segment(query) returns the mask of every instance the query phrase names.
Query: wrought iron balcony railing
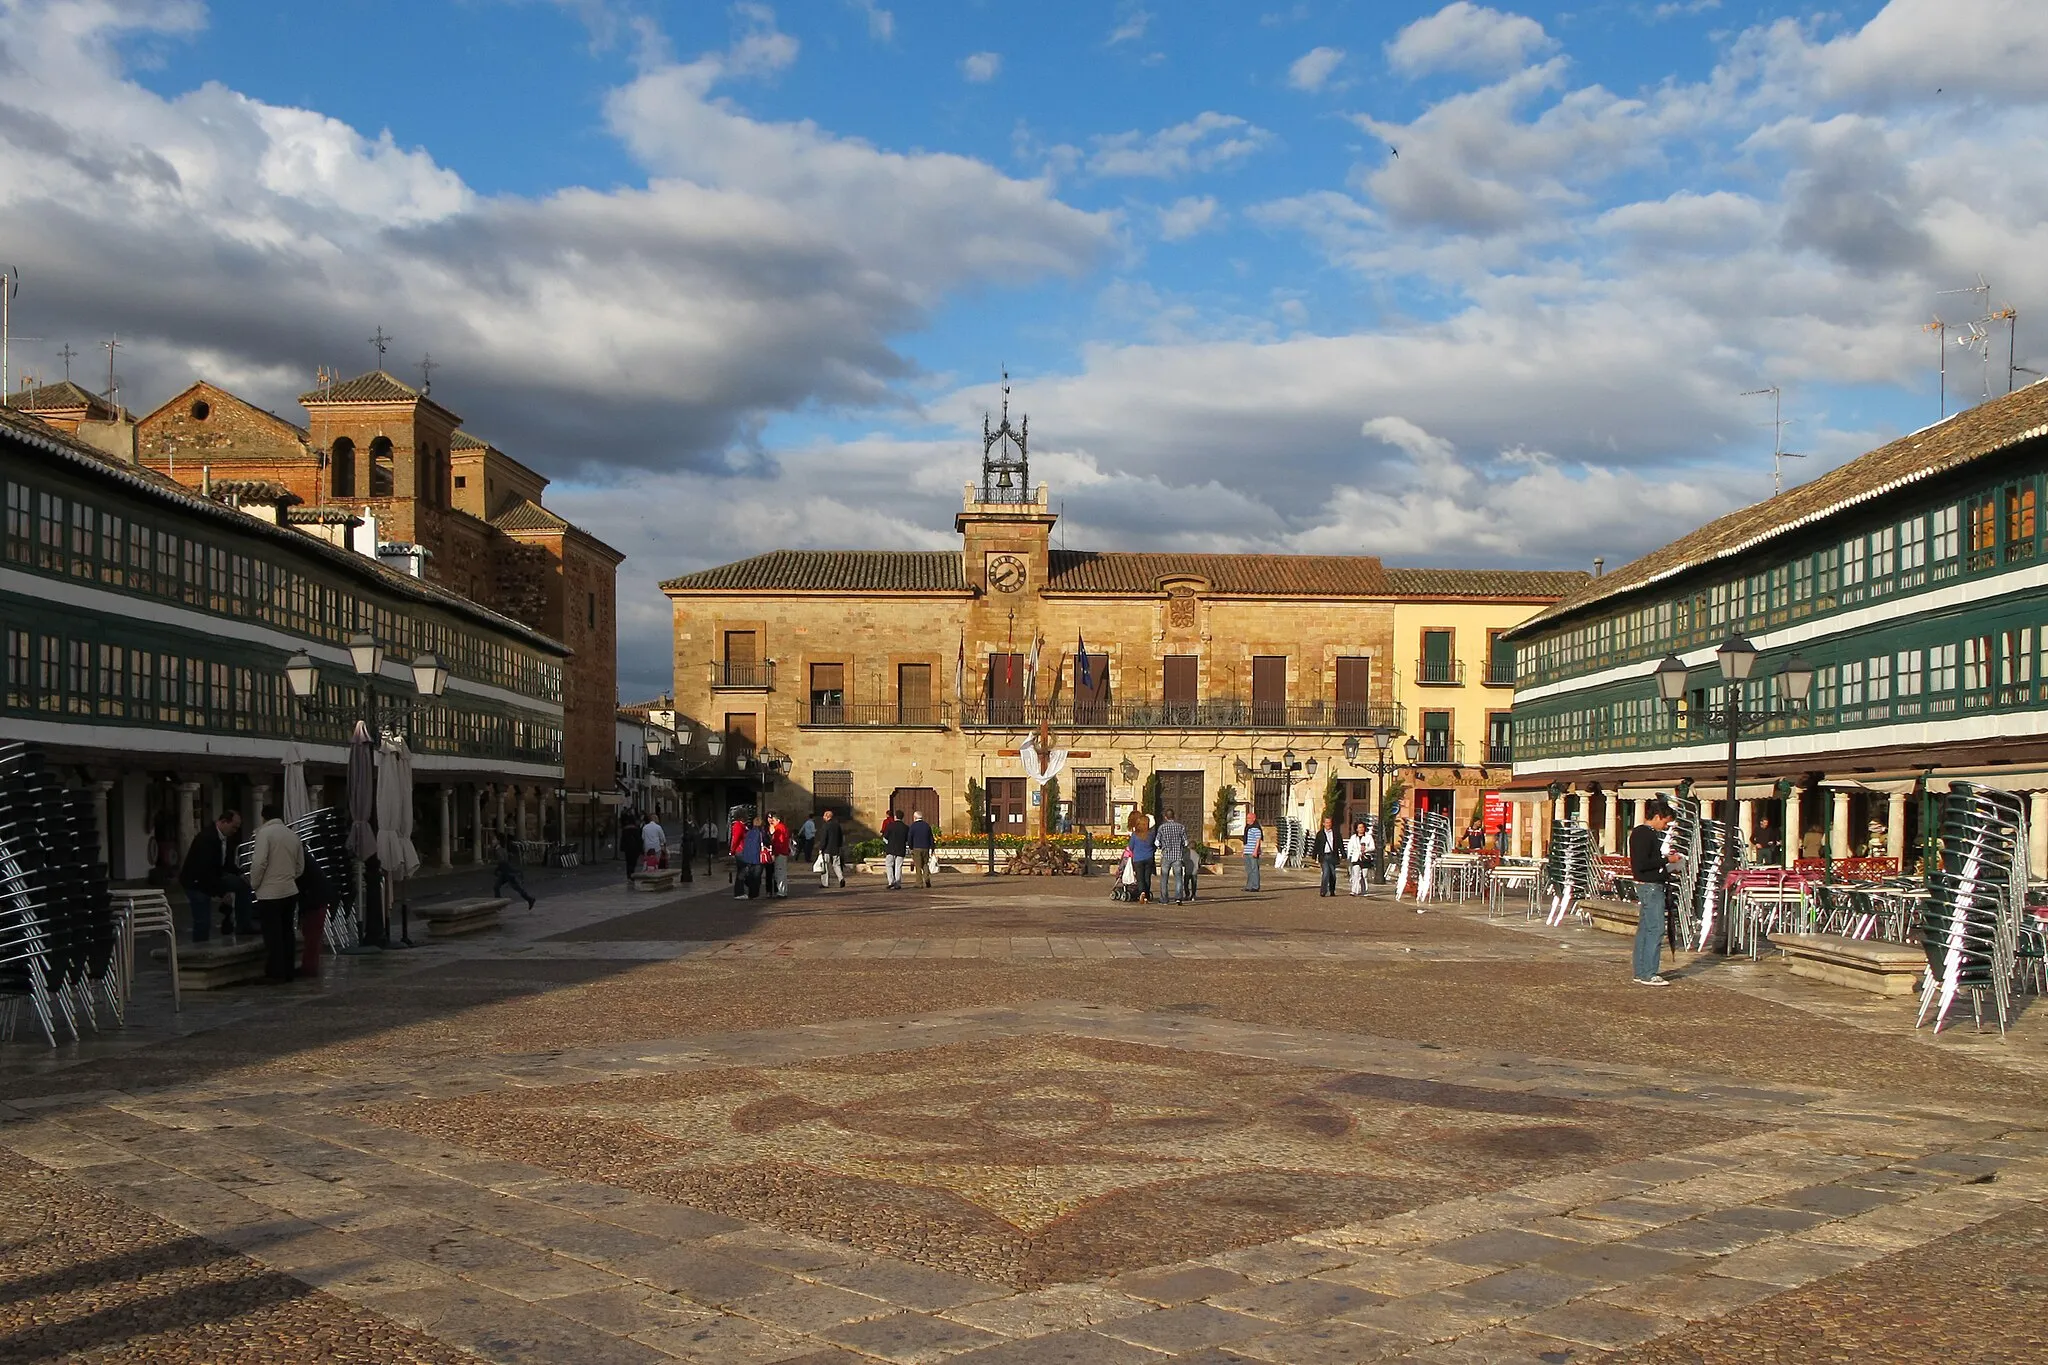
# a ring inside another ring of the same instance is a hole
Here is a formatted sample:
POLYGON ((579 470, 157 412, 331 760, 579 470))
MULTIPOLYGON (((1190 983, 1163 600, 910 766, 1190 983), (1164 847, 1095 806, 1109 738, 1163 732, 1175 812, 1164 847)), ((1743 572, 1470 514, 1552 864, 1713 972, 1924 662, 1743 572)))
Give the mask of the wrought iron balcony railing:
POLYGON ((735 661, 715 661, 710 665, 712 672, 712 688, 717 689, 738 689, 775 690, 775 665, 771 662, 735 661))
POLYGON ((1274 703, 1225 698, 1190 702, 1023 703, 989 700, 968 711, 962 720, 964 728, 1036 729, 1042 723, 1054 729, 1155 730, 1187 729, 1363 732, 1384 726, 1398 731, 1404 727, 1403 710, 1399 705, 1330 702, 1274 703))
POLYGON ((1513 687, 1516 682, 1516 670, 1513 661, 1489 661, 1485 676, 1484 685, 1491 687, 1513 687))
POLYGON ((1463 685, 1465 681, 1465 663, 1460 660, 1434 660, 1425 659, 1417 661, 1415 679, 1419 685, 1440 686, 1454 686, 1463 685))
POLYGON ((1511 766, 1513 761, 1512 750, 1512 745, 1504 743, 1490 743, 1487 747, 1487 765, 1492 766, 1511 766))
POLYGON ((863 703, 827 703, 814 701, 808 706, 806 726, 812 728, 946 728, 952 724, 950 705, 935 703, 916 704, 897 702, 863 703))

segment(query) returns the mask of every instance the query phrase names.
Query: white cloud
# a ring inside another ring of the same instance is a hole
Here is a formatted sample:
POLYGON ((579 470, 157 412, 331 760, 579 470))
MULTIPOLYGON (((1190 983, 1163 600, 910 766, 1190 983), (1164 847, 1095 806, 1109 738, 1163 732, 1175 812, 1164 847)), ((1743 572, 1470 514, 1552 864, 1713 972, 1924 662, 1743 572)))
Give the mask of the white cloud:
POLYGON ((1124 16, 1111 31, 1107 40, 1108 45, 1113 46, 1125 43, 1142 41, 1154 16, 1151 12, 1127 6, 1124 16))
POLYGON ((895 30, 895 19, 892 11, 881 7, 875 0, 849 0, 853 7, 864 15, 871 38, 878 42, 887 43, 893 41, 895 30))
POLYGON ((1810 54, 1825 95, 1891 104, 1925 102, 1943 98, 1955 105, 1979 98, 2036 102, 2048 99, 2048 7, 2037 0, 1971 0, 1963 5, 1947 0, 1892 0, 1862 28, 1833 39, 1810 54))
POLYGON ((1321 91, 1347 55, 1343 49, 1319 45, 1291 63, 1288 70, 1288 83, 1295 89, 1310 92, 1321 91))
POLYGON ((1162 239, 1169 241, 1182 241, 1194 236, 1218 222, 1218 201, 1212 196, 1187 196, 1179 199, 1159 212, 1159 233, 1162 239))
POLYGON ((961 61, 960 66, 963 78, 971 83, 986 83, 995 79, 1000 72, 1002 64, 1002 54, 990 51, 972 53, 961 61))
POLYGON ((1457 0, 1436 13, 1405 26, 1385 48, 1393 69, 1412 76, 1444 71, 1501 74, 1518 69, 1536 55, 1551 51, 1556 45, 1536 20, 1457 0))
POLYGON ((1085 165, 1096 176, 1166 178, 1227 167, 1257 153, 1272 142, 1271 134, 1240 117, 1209 111, 1185 122, 1148 135, 1135 131, 1098 137, 1085 165))

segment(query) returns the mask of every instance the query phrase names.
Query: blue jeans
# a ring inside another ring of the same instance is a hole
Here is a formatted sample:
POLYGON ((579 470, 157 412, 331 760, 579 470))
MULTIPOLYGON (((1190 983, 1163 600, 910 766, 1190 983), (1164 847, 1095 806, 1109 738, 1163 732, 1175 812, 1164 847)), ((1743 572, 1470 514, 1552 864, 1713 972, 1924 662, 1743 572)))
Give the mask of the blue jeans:
POLYGON ((1260 891, 1260 858, 1256 855, 1246 855, 1244 859, 1245 869, 1245 890, 1252 891, 1260 891))
POLYGON ((212 919, 222 895, 231 895, 234 901, 233 924, 236 935, 257 933, 259 929, 253 893, 246 880, 235 874, 223 878, 224 891, 218 895, 187 887, 186 892, 191 921, 192 942, 209 942, 212 930, 212 919))
POLYGON ((1658 974, 1665 941, 1666 898, 1667 888, 1660 884, 1638 882, 1635 888, 1639 904, 1639 922, 1633 949, 1633 976, 1640 981, 1658 974))

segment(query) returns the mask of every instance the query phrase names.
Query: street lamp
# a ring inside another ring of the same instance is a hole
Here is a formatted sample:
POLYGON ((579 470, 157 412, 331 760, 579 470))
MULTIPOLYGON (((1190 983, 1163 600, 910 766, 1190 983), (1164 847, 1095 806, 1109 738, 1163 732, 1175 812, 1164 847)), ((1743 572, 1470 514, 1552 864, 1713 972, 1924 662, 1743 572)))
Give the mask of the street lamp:
POLYGON ((444 694, 449 672, 431 651, 416 656, 411 664, 416 690, 421 697, 438 697, 444 694))
POLYGON ((1410 736, 1405 743, 1404 750, 1408 766, 1414 767, 1418 766, 1421 753, 1421 743, 1417 737, 1410 736))
POLYGON ((360 676, 373 677, 380 673, 384 660, 384 649, 373 636, 365 632, 358 632, 351 636, 348 646, 355 672, 360 676))
MULTIPOLYGON (((1744 708, 1741 699, 1741 685, 1752 677, 1760 654, 1746 638, 1732 634, 1715 653, 1724 688, 1722 707, 1703 711, 1692 720, 1700 729, 1725 728, 1729 750, 1723 826, 1726 845, 1739 858, 1743 845, 1737 794, 1739 737, 1744 730, 1757 728, 1775 716, 1795 713, 1806 708, 1814 678, 1814 668, 1798 655, 1786 659, 1777 673, 1782 699, 1774 705, 1756 709, 1744 708)), ((1661 661, 1652 674, 1661 699, 1674 717, 1687 688, 1690 673, 1684 662, 1673 654, 1661 661)))
POLYGON ((288 658, 285 670, 286 679, 292 696, 302 701, 312 698, 318 688, 318 670, 307 651, 300 650, 288 658))
POLYGON ((1388 759, 1397 730, 1382 726, 1372 730, 1372 738, 1376 748, 1376 790, 1373 814, 1374 822, 1376 858, 1375 877, 1380 884, 1384 884, 1390 821, 1386 820, 1387 771, 1388 759))

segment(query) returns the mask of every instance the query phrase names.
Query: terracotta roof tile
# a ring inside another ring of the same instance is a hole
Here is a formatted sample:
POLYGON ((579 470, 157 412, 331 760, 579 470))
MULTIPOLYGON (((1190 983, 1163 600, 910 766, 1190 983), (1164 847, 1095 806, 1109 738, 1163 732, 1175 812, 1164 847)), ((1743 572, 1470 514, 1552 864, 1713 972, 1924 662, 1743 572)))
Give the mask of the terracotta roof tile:
POLYGON ((959 551, 777 551, 669 579, 661 585, 664 590, 699 591, 968 592, 959 551))
POLYGON ((450 439, 450 450, 486 450, 495 449, 489 443, 464 430, 457 430, 450 439))
POLYGON ((490 524, 503 531, 559 531, 571 528, 571 523, 548 509, 529 500, 522 500, 489 520, 490 524))
POLYGON ((1817 523, 1900 487, 1955 469, 2027 440, 2048 436, 2048 380, 1983 403, 1937 424, 1898 439, 1805 484, 1722 517, 1585 585, 1517 630, 1523 635, 1542 623, 1690 569, 1749 550, 1767 540, 1817 523))
POLYGON ((20 390, 5 395, 5 406, 29 413, 83 410, 110 418, 114 410, 106 400, 70 380, 66 380, 26 390, 20 390))
POLYGON ((1056 551, 1051 552, 1050 592, 1156 593, 1163 578, 1186 575, 1206 580, 1212 593, 1293 596, 1384 596, 1391 590, 1379 559, 1368 556, 1328 556, 1208 553, 1056 551))
POLYGON ((328 389, 317 389, 301 394, 299 400, 303 404, 366 402, 403 402, 421 399, 425 395, 386 372, 377 370, 344 381, 328 389))
POLYGON ((1592 577, 1585 571, 1530 571, 1486 569, 1390 568, 1386 571, 1396 594, 1403 596, 1434 597, 1461 597, 1559 598, 1584 586, 1592 577))

